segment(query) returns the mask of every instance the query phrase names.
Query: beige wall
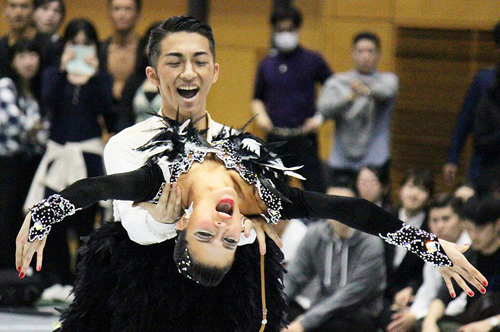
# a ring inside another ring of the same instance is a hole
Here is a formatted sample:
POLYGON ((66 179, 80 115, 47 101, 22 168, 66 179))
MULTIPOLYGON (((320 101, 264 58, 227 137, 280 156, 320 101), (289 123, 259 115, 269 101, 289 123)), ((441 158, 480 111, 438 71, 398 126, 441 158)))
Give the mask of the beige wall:
MULTIPOLYGON (((480 0, 299 0, 294 1, 304 14, 304 25, 302 33, 302 41, 305 46, 321 52, 334 71, 343 71, 351 68, 350 53, 350 45, 353 35, 363 30, 370 30, 379 34, 382 39, 383 53, 380 70, 395 70, 395 51, 397 27, 402 26, 441 28, 480 29, 490 29, 499 18, 500 8, 500 1, 480 0)), ((237 126, 244 124, 250 116, 250 103, 255 72, 259 61, 266 53, 270 38, 270 30, 268 22, 272 0, 211 0, 210 22, 214 30, 217 43, 217 59, 221 66, 220 78, 209 98, 209 110, 218 121, 237 126)), ((106 0, 66 0, 68 7, 67 20, 79 16, 90 18, 98 27, 101 37, 109 36, 110 27, 107 21, 106 0)), ((141 34, 151 22, 171 16, 185 13, 187 9, 187 0, 144 0, 143 13, 137 29, 141 34)), ((332 125, 327 125, 321 131, 322 156, 326 157, 331 143, 332 125)), ((5 21, 0 20, 0 33, 6 33, 5 21)))

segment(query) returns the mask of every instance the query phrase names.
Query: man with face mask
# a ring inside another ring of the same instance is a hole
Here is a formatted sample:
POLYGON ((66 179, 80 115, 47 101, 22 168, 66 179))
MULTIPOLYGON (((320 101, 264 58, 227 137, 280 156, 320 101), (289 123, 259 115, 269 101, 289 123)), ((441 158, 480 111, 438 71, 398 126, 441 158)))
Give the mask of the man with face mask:
POLYGON ((303 129, 304 123, 315 114, 315 83, 323 84, 332 73, 328 65, 320 55, 304 48, 299 43, 299 32, 303 18, 297 8, 289 7, 276 9, 271 16, 271 22, 273 30, 273 45, 275 49, 261 62, 257 73, 252 104, 252 111, 258 115, 256 122, 260 129, 264 131, 269 141, 288 142, 279 148, 278 152, 286 165, 304 165, 301 172, 307 180, 303 184, 305 189, 321 192, 325 191, 324 182, 322 176, 320 160, 318 156, 318 144, 316 132, 305 133, 303 129))
POLYGON ((361 32, 354 37, 352 45, 352 57, 354 64, 354 70, 336 74, 327 81, 318 102, 318 114, 306 123, 305 127, 309 130, 317 128, 324 119, 334 119, 336 126, 334 142, 328 162, 330 177, 334 180, 340 177, 354 178, 361 168, 368 165, 381 168, 384 175, 388 178, 390 154, 390 123, 398 89, 398 78, 393 73, 377 71, 377 67, 381 54, 379 37, 370 32, 361 32))

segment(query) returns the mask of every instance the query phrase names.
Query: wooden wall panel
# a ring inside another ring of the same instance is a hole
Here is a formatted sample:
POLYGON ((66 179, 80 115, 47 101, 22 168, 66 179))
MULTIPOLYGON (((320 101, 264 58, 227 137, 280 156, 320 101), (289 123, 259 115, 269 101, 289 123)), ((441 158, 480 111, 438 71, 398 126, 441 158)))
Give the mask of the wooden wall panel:
MULTIPOLYGON (((460 111, 467 90, 477 69, 493 59, 491 44, 491 32, 483 32, 467 30, 400 28, 397 35, 396 72, 400 79, 400 92, 391 130, 392 136, 392 161, 393 187, 397 189, 400 180, 407 169, 411 167, 421 167, 430 169, 435 175, 438 191, 448 191, 453 189, 453 184, 444 183, 442 177, 442 167, 446 161, 450 138, 456 122, 456 116, 460 111)), ((470 139, 463 153, 460 163, 459 181, 464 180, 471 152, 470 139)))
POLYGON ((395 0, 395 23, 400 26, 424 27, 445 28, 483 28, 490 29, 499 19, 498 13, 500 13, 500 2, 488 0, 442 0, 438 1, 432 0, 395 0))
POLYGON ((244 49, 227 46, 221 46, 218 48, 217 61, 220 66, 220 73, 218 82, 214 84, 208 98, 207 107, 212 117, 219 122, 232 126, 239 127, 243 126, 251 117, 250 103, 253 91, 253 85, 254 77, 257 66, 257 59, 254 53, 251 49, 244 49))
POLYGON ((394 15, 394 0, 380 0, 376 1, 370 0, 327 0, 327 11, 329 17, 341 17, 379 19, 390 20, 394 15))

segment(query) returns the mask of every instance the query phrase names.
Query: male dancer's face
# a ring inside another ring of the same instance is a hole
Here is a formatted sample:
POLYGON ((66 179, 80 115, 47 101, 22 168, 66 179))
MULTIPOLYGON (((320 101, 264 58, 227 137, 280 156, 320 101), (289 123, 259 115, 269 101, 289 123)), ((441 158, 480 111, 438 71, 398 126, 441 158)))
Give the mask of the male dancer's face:
POLYGON ((206 106, 206 100, 212 84, 218 80, 219 65, 214 61, 214 57, 210 50, 208 39, 197 33, 180 32, 170 34, 161 41, 161 53, 156 68, 148 67, 147 74, 151 81, 159 87, 162 98, 163 116, 174 117, 178 108, 182 118, 195 118, 205 114, 206 106))

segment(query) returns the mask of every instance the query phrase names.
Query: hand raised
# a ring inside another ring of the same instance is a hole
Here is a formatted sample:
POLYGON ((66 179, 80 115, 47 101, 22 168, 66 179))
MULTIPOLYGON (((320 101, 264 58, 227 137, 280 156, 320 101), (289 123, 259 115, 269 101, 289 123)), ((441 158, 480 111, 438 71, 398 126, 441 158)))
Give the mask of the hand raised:
POLYGON ((176 183, 172 184, 169 183, 164 186, 163 191, 161 195, 157 204, 146 202, 134 202, 132 206, 139 206, 147 210, 155 220, 161 223, 166 223, 171 224, 178 220, 181 215, 181 190, 180 186, 176 183))

